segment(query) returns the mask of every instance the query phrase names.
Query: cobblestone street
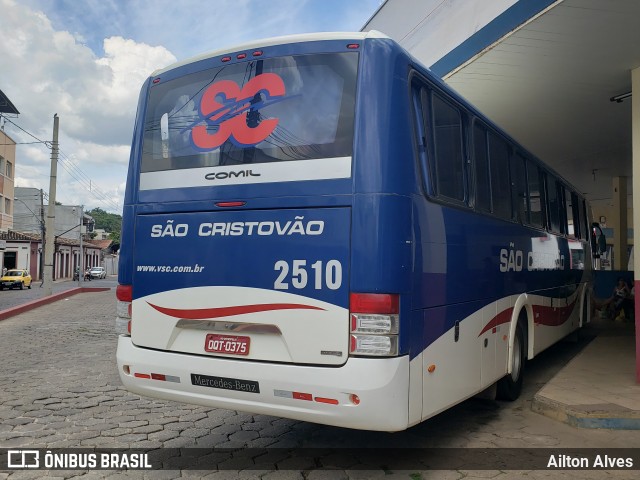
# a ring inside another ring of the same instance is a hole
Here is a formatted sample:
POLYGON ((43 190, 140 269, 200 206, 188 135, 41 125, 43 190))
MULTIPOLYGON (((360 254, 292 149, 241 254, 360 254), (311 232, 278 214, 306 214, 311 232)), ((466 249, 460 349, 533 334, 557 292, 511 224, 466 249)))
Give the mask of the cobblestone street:
MULTIPOLYGON (((432 447, 564 447, 611 448, 637 446, 638 433, 632 431, 580 430, 539 415, 530 410, 531 396, 582 346, 568 343, 559 345, 530 363, 524 395, 512 404, 472 399, 407 431, 395 434, 355 431, 266 416, 152 400, 129 393, 122 388, 116 369, 115 350, 117 336, 114 332, 115 301, 113 291, 80 294, 0 322, 0 447, 16 448, 109 447, 157 448, 162 447, 243 448, 340 447, 358 448, 381 447, 413 448, 432 447)), ((313 470, 314 465, 310 459, 286 456, 275 461, 272 469, 206 471, 190 470, 133 472, 105 471, 26 471, 0 473, 0 479, 39 478, 45 473, 52 477, 67 478, 84 475, 88 478, 115 477, 176 478, 180 477, 292 479, 367 478, 440 478, 444 479, 481 478, 513 479, 518 478, 603 478, 603 471, 529 471, 447 471, 393 470, 363 471, 349 467, 342 470, 313 470)), ((613 471, 606 478, 628 478, 631 472, 613 471)))

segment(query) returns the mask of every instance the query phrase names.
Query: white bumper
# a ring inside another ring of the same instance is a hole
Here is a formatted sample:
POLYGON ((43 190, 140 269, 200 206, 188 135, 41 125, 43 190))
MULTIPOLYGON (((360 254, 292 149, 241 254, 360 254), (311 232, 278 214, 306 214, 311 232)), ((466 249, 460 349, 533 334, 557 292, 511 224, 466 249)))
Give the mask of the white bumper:
POLYGON ((398 431, 408 428, 409 378, 409 356, 385 359, 350 358, 342 367, 323 367, 277 364, 183 354, 139 348, 132 343, 130 337, 120 335, 118 343, 117 356, 118 370, 123 384, 129 391, 146 396, 188 403, 276 416, 343 427, 367 430, 398 431), (259 382, 259 393, 192 384, 191 374, 259 382), (156 374, 168 376, 174 381, 135 377, 136 373, 146 375, 156 374), (286 392, 298 392, 306 394, 293 399, 286 392), (357 395, 360 404, 353 403, 350 395, 357 395), (337 400, 337 404, 325 403, 326 399, 337 400))

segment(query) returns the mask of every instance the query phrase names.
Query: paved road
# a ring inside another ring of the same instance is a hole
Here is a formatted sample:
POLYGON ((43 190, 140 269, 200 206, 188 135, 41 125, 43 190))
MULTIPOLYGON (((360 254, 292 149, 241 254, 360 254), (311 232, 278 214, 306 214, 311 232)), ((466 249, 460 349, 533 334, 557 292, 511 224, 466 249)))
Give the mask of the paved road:
MULTIPOLYGON (((0 447, 54 448, 59 447, 207 447, 227 448, 300 447, 492 447, 587 447, 600 448, 638 446, 638 432, 577 429, 531 412, 530 403, 535 392, 585 344, 566 343, 556 346, 529 364, 524 396, 512 404, 472 399, 407 431, 395 434, 355 431, 278 418, 141 398, 122 389, 115 367, 114 294, 110 292, 84 293, 0 322, 0 447)), ((214 478, 310 479, 419 478, 461 479, 484 478, 510 479, 575 478, 585 479, 612 478, 627 479, 631 472, 573 471, 566 472, 534 471, 422 471, 412 465, 410 469, 365 471, 354 469, 352 462, 336 460, 336 465, 349 464, 346 470, 313 470, 314 460, 298 456, 285 455, 273 462, 276 466, 262 470, 223 470, 216 472, 186 470, 131 472, 126 475, 137 478, 177 478, 184 476, 214 478)), ((81 471, 0 472, 0 479, 40 478, 45 472, 54 477, 67 478, 85 474, 81 471)), ((87 472, 87 478, 125 475, 114 471, 87 472)))

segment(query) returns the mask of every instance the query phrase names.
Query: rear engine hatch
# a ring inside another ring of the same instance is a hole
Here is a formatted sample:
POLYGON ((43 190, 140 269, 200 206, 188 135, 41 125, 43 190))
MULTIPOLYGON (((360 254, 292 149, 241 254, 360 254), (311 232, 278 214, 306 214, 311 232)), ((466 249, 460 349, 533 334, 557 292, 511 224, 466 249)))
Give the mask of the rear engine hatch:
POLYGON ((350 234, 350 207, 334 208, 226 211, 140 215, 136 219, 135 237, 137 246, 134 261, 132 320, 132 340, 138 346, 178 352, 241 359, 306 364, 341 365, 347 360, 349 335, 348 289, 350 234))

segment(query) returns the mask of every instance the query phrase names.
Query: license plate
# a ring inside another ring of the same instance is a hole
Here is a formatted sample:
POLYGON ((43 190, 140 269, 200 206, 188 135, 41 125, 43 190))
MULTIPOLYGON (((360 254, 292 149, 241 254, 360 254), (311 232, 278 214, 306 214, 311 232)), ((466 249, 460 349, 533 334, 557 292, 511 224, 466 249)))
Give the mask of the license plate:
POLYGON ((215 334, 207 334, 205 342, 205 352, 239 355, 249 355, 250 337, 246 336, 225 335, 215 334))

